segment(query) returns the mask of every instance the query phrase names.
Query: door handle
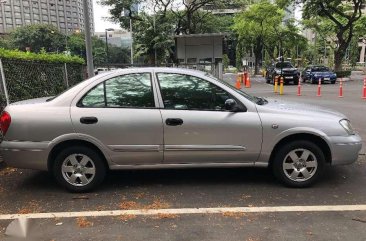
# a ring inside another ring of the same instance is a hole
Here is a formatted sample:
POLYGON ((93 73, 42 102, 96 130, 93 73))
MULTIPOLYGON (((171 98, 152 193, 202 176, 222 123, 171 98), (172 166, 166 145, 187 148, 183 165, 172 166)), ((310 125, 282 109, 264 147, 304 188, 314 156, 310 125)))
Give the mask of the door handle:
POLYGON ((80 123, 85 124, 94 124, 98 122, 98 119, 95 117, 81 117, 80 119, 80 123))
POLYGON ((167 118, 166 120, 166 124, 172 126, 176 126, 181 125, 183 124, 183 120, 179 118, 167 118))

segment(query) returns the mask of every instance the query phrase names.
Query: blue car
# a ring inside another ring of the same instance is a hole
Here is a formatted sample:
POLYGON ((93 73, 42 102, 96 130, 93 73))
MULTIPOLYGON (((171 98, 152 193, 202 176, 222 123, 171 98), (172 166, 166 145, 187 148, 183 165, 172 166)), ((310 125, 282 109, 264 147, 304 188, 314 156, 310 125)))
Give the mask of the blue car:
POLYGON ((302 74, 303 80, 303 82, 309 81, 313 84, 314 84, 318 83, 320 78, 322 83, 326 82, 330 82, 331 84, 335 84, 337 77, 336 73, 335 73, 328 68, 329 67, 318 65, 312 65, 307 67, 306 67, 302 74))

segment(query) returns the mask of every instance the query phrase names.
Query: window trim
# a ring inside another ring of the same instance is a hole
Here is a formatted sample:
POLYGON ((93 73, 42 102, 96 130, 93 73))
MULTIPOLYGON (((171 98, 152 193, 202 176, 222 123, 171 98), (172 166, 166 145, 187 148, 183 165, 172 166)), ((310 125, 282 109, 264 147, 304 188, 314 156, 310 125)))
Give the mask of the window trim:
POLYGON ((232 99, 234 99, 237 103, 243 110, 235 112, 236 113, 241 112, 246 112, 248 111, 244 111, 247 109, 243 103, 236 98, 233 94, 221 87, 210 81, 205 78, 200 77, 195 75, 185 73, 167 72, 166 72, 161 71, 153 73, 155 74, 156 82, 158 87, 158 91, 160 95, 161 101, 162 101, 160 109, 168 110, 185 111, 203 111, 208 112, 206 111, 213 112, 221 112, 234 113, 233 111, 228 110, 224 110, 204 109, 206 110, 200 109, 179 109, 169 108, 165 107, 163 95, 162 94, 160 82, 158 74, 174 74, 178 75, 191 76, 208 82, 220 89, 224 91, 230 95, 232 99))
POLYGON ((80 108, 95 109, 158 109, 160 108, 156 106, 155 95, 154 91, 152 73, 150 72, 130 72, 132 73, 127 73, 114 76, 104 80, 98 83, 87 91, 87 92, 83 94, 81 98, 80 97, 78 101, 77 100, 76 107, 80 108), (116 106, 107 106, 108 101, 107 103, 106 88, 106 81, 119 77, 128 75, 132 75, 135 74, 149 74, 150 78, 152 96, 154 105, 154 107, 140 107, 116 106), (90 106, 83 106, 82 102, 85 97, 92 91, 100 85, 101 84, 103 84, 104 100, 104 106, 88 107, 90 106))

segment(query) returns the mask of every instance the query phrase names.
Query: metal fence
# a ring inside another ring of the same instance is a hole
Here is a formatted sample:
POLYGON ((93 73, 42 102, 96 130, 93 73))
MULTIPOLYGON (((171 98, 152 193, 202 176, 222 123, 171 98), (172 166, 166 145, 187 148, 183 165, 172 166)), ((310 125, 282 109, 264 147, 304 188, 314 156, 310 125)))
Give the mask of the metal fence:
POLYGON ((83 66, 79 64, 50 63, 31 61, 0 59, 0 111, 7 103, 11 103, 22 100, 57 95, 69 87, 74 85, 84 79, 84 74, 83 66))

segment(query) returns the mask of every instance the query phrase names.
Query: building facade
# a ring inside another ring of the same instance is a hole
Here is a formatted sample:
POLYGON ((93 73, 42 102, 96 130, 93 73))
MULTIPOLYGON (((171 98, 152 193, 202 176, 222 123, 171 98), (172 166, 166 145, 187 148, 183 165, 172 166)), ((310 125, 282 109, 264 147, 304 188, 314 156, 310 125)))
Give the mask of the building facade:
MULTIPOLYGON (((51 24, 57 27, 60 31, 65 33, 68 32, 85 31, 83 5, 83 0, 0 0, 0 34, 6 34, 18 27, 19 27, 31 24, 51 24)), ((94 31, 93 5, 92 0, 88 0, 89 2, 90 26, 92 34, 94 31)))
MULTIPOLYGON (((115 29, 117 30, 107 32, 107 40, 109 44, 119 47, 126 48, 130 48, 132 41, 131 33, 129 31, 122 29, 115 29)), ((104 41, 106 40, 106 32, 95 32, 95 34, 94 35, 104 41)))

